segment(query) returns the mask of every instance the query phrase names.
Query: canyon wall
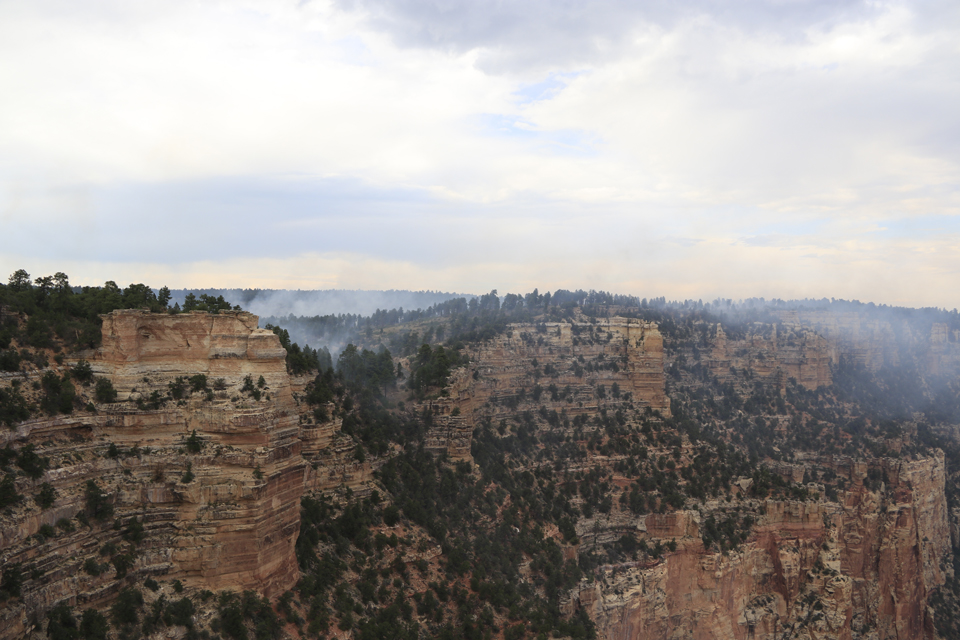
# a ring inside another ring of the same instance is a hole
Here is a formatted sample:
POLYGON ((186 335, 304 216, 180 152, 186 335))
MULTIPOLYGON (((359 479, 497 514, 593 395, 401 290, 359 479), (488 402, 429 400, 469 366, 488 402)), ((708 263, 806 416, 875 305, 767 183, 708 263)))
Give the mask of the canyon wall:
POLYGON ((51 461, 50 469, 37 479, 17 477, 18 492, 33 496, 42 482, 49 483, 58 494, 52 507, 40 510, 29 497, 0 516, 0 558, 4 567, 21 566, 22 598, 0 610, 0 639, 22 637, 35 622, 35 615, 62 601, 83 607, 106 603, 119 589, 152 574, 206 589, 254 589, 273 597, 294 586, 299 576, 294 548, 299 531, 300 498, 304 489, 304 463, 300 453, 299 419, 285 367, 285 352, 274 333, 257 328, 257 317, 241 312, 164 315, 135 311, 117 311, 103 318, 103 347, 87 355, 95 374, 110 380, 119 393, 118 401, 71 415, 28 420, 0 433, 0 445, 35 444, 37 452, 51 461), (201 374, 207 376, 208 390, 191 393, 189 386, 179 399, 168 397, 171 382, 201 374), (88 481, 94 482, 113 512, 100 520, 89 510, 88 481), (243 390, 249 375, 260 397, 243 390), (57 529, 56 537, 44 537, 44 525, 57 529))
MULTIPOLYGON (((839 502, 783 502, 768 500, 757 504, 762 515, 742 547, 725 555, 705 550, 699 536, 700 510, 637 518, 635 526, 652 539, 676 540, 678 549, 658 560, 601 567, 597 581, 584 583, 573 593, 568 608, 584 607, 598 625, 600 638, 692 638, 696 640, 806 638, 852 639, 857 638, 934 638, 932 616, 925 602, 930 592, 945 581, 940 564, 950 545, 944 490, 945 474, 943 455, 933 457, 909 461, 886 459, 880 461, 890 483, 873 492, 863 486, 867 465, 849 464, 851 489, 840 493, 839 502)), ((703 513, 729 505, 707 503, 703 513)))
POLYGON ((468 347, 469 366, 454 371, 443 394, 423 404, 435 414, 428 436, 428 448, 436 453, 445 453, 455 460, 470 459, 471 432, 481 419, 501 420, 515 414, 517 410, 544 408, 561 412, 569 419, 581 414, 593 417, 600 411, 600 402, 611 411, 627 407, 655 410, 666 416, 670 416, 670 404, 665 392, 662 338, 656 324, 633 319, 614 317, 594 321, 511 324, 505 332, 493 338, 468 347))
POLYGON ((835 365, 844 362, 876 371, 885 366, 898 366, 904 364, 915 364, 921 376, 960 376, 960 331, 951 329, 944 323, 912 324, 907 319, 892 316, 887 320, 873 318, 854 312, 793 310, 776 312, 782 324, 794 330, 804 328, 814 331, 827 342, 830 362, 835 365))
POLYGON ((742 339, 730 339, 718 324, 715 335, 710 342, 710 349, 700 356, 712 374, 724 382, 735 379, 738 371, 749 370, 761 380, 778 381, 781 387, 791 378, 810 390, 831 384, 829 343, 813 330, 802 327, 789 327, 778 330, 777 325, 757 325, 742 339))

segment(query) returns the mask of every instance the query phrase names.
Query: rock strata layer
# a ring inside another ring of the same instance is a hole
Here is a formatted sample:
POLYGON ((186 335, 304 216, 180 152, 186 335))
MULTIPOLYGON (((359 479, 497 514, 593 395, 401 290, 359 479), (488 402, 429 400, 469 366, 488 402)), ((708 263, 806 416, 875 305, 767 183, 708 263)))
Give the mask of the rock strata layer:
POLYGON ((0 520, 0 555, 4 567, 21 566, 23 597, 0 611, 0 639, 25 636, 35 615, 62 601, 85 608, 107 602, 119 589, 153 575, 206 589, 253 589, 273 597, 294 586, 299 576, 294 549, 300 526, 300 497, 304 490, 304 464, 300 452, 299 418, 285 367, 285 352, 274 333, 257 328, 257 316, 239 312, 168 315, 119 310, 103 318, 103 346, 88 357, 96 375, 111 380, 119 395, 117 403, 97 406, 97 412, 30 420, 0 434, 1 444, 18 447, 28 442, 53 463, 40 479, 17 478, 18 492, 31 497, 45 481, 58 493, 53 507, 40 510, 28 499, 0 520), (89 510, 88 481, 92 481, 112 507, 111 517, 99 520, 89 510), (172 386, 203 374, 208 389, 191 393, 189 382, 178 400, 167 396, 172 386), (44 526, 58 528, 56 537, 36 541, 44 526), (248 380, 253 382, 260 399, 251 394, 248 380), (86 512, 87 526, 74 516, 86 512), (72 532, 57 526, 69 520, 72 532), (110 564, 119 557, 124 571, 110 564), (140 537, 134 533, 138 523, 144 528, 140 537))
POLYGON ((890 483, 875 492, 863 487, 866 465, 846 464, 852 484, 849 491, 841 492, 838 502, 763 502, 764 515, 740 549, 725 555, 705 550, 698 536, 699 511, 690 511, 662 516, 642 516, 635 525, 653 538, 676 540, 677 551, 667 552, 662 560, 603 567, 598 581, 580 586, 571 600, 568 608, 584 607, 598 625, 600 638, 692 638, 696 640, 730 640, 796 638, 934 638, 933 620, 926 603, 929 593, 944 582, 940 561, 949 552, 950 538, 944 492, 944 459, 942 455, 911 461, 886 459, 881 462, 890 483))

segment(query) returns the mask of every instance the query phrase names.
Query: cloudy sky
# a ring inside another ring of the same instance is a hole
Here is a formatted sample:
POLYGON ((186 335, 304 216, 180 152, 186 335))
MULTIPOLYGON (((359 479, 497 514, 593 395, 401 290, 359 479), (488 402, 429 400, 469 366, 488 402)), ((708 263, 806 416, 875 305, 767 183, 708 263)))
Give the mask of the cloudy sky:
POLYGON ((842 297, 896 304, 960 307, 960 4, 953 0, 907 3, 830 0, 558 1, 443 0, 163 1, 0 0, 0 272, 24 268, 36 276, 65 270, 76 284, 143 282, 174 287, 397 288, 475 292, 591 288, 667 298, 842 297))

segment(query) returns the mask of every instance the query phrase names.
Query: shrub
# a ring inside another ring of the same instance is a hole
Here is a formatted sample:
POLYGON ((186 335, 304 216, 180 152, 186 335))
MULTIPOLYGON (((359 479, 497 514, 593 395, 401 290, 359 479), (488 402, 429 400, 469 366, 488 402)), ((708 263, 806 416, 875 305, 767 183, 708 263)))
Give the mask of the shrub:
POLYGON ((4 567, 0 580, 0 602, 12 597, 19 597, 21 592, 22 578, 21 565, 18 563, 4 567))
POLYGON ((164 623, 170 626, 183 626, 189 628, 193 628, 193 616, 195 613, 195 608, 191 600, 187 597, 184 597, 170 604, 165 611, 163 619, 164 623))
POLYGON ((198 374, 189 378, 189 382, 191 387, 191 391, 194 392, 202 391, 207 389, 207 379, 206 375, 202 374, 198 374))
POLYGON ((93 371, 91 365, 85 360, 81 359, 71 370, 71 375, 73 379, 83 384, 87 384, 93 380, 93 371))
POLYGON ((60 603, 48 613, 48 620, 47 635, 50 640, 74 640, 78 637, 79 631, 77 623, 71 612, 69 605, 65 603, 60 603))
POLYGON ((98 576, 102 574, 103 570, 103 566, 99 563, 93 558, 87 558, 84 563, 83 568, 86 573, 93 576, 98 576))
POLYGON ((396 525, 399 521, 400 516, 399 509, 393 505, 389 505, 383 512, 383 518, 384 524, 391 527, 396 525))
POLYGON ((11 372, 19 371, 22 357, 19 352, 15 349, 9 349, 0 351, 0 370, 11 372))
POLYGON ((118 395, 110 380, 106 378, 98 378, 95 387, 95 396, 98 403, 111 403, 116 402, 118 395))
POLYGON ((117 624, 132 625, 137 623, 139 618, 139 611, 143 604, 143 597, 141 592, 137 588, 129 587, 120 591, 116 600, 111 607, 111 614, 114 620, 117 624))
POLYGON ((127 528, 123 534, 124 539, 135 544, 139 544, 142 540, 144 536, 144 529, 143 522, 134 517, 127 527, 127 528))
POLYGON ((178 377, 172 382, 168 383, 169 390, 171 395, 175 400, 179 400, 183 398, 185 394, 188 380, 184 377, 178 377))
POLYGON ((20 393, 18 389, 13 388, 5 389, 0 387, 0 421, 10 427, 30 417, 30 411, 26 400, 20 393))
POLYGON ((193 430, 191 436, 187 438, 186 443, 187 450, 191 453, 199 453, 202 451, 204 444, 202 439, 197 436, 196 430, 193 430))
POLYGON ((41 384, 44 394, 40 402, 41 408, 49 415, 54 415, 58 413, 67 414, 72 413, 76 392, 74 386, 66 375, 62 378, 52 371, 47 371, 41 379, 41 384))
POLYGON ((21 448, 18 454, 16 463, 24 472, 29 477, 34 480, 38 479, 42 476, 49 466, 49 459, 38 455, 34 449, 34 445, 28 444, 21 448))
POLYGON ((99 521, 103 521, 107 520, 113 516, 113 505, 109 502, 107 497, 93 480, 88 480, 86 484, 85 493, 86 512, 90 516, 99 521))
POLYGON ((83 612, 80 624, 80 636, 85 640, 106 640, 110 626, 106 617, 101 613, 93 609, 88 609, 83 612))
POLYGON ((57 494, 53 486, 48 483, 44 482, 41 486, 39 491, 33 500, 43 509, 46 509, 52 507, 55 501, 57 494))
POLYGON ((111 559, 117 574, 117 578, 121 578, 125 576, 136 560, 131 554, 118 554, 111 559))
POLYGON ((21 495, 17 493, 13 476, 6 473, 1 481, 0 479, 0 509, 16 504, 22 499, 21 495))

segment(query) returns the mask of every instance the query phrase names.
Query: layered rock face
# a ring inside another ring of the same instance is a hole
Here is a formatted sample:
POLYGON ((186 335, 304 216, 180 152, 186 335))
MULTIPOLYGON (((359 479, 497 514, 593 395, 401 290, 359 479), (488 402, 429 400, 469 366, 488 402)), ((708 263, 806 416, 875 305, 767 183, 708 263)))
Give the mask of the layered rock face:
POLYGON ((0 435, 3 444, 19 446, 29 441, 51 462, 51 469, 35 481, 20 476, 16 483, 21 494, 34 495, 40 482, 50 483, 58 494, 52 507, 41 510, 26 501, 0 520, 0 551, 5 568, 20 563, 24 577, 23 598, 2 611, 0 638, 21 637, 30 627, 31 616, 65 600, 73 605, 95 606, 109 600, 120 588, 154 574, 206 589, 253 589, 272 597, 294 586, 299 577, 294 548, 300 527, 299 501, 304 489, 304 464, 300 452, 299 419, 285 367, 285 352, 274 333, 257 328, 257 317, 244 313, 162 315, 120 310, 103 318, 103 346, 89 360, 96 374, 111 380, 119 393, 118 403, 97 406, 98 412, 30 420, 0 435), (170 397, 160 406, 146 399, 166 396, 171 383, 202 374, 208 376, 209 390, 190 393, 189 384, 179 400, 170 397), (91 512, 87 481, 93 481, 114 511, 98 521, 91 512), (243 389, 248 375, 254 382, 263 376, 258 399, 243 389), (61 529, 55 538, 36 541, 43 524, 61 529), (109 563, 127 555, 125 575, 109 563), (86 510, 89 526, 73 517, 86 510), (143 525, 142 539, 135 543, 137 522, 143 525))
MULTIPOLYGON (((944 458, 940 456, 911 461, 884 459, 881 463, 889 483, 875 492, 863 487, 866 465, 850 464, 833 465, 850 471, 851 490, 840 493, 839 502, 761 502, 763 515, 745 544, 728 555, 705 551, 699 537, 700 511, 639 517, 634 526, 652 538, 676 540, 678 550, 666 553, 662 560, 603 567, 595 584, 581 584, 569 607, 583 606, 598 624, 600 637, 615 638, 773 639, 778 638, 935 638, 926 599, 931 590, 945 581, 939 564, 949 549, 949 534, 944 493, 944 458)), ((824 461, 827 468, 836 461, 824 461)))
POLYGON ((960 331, 950 329, 946 324, 932 322, 929 329, 910 325, 906 320, 888 321, 864 317, 854 312, 794 310, 777 312, 783 325, 795 329, 806 328, 819 334, 827 342, 830 362, 835 365, 843 362, 862 366, 874 372, 885 366, 896 366, 914 361, 923 376, 960 375, 960 331))
POLYGON ((155 314, 134 310, 122 310, 103 317, 101 345, 91 363, 97 372, 109 375, 118 391, 143 386, 144 378, 171 379, 180 376, 202 373, 212 378, 221 377, 237 382, 247 375, 264 376, 267 385, 286 400, 290 395, 290 382, 284 364, 286 354, 277 337, 270 331, 258 328, 258 316, 244 312, 223 312, 216 314, 201 312, 173 315, 155 314))
POLYGON ((656 324, 633 319, 613 317, 590 322, 525 324, 511 324, 506 332, 490 340, 470 346, 470 366, 453 372, 446 391, 448 395, 429 402, 427 406, 435 415, 428 437, 428 448, 437 453, 445 453, 455 460, 469 459, 470 453, 470 435, 480 418, 502 419, 514 414, 518 407, 561 411, 570 418, 583 414, 593 416, 599 412, 599 399, 610 410, 630 404, 639 409, 649 408, 670 416, 670 404, 665 392, 662 338, 656 324))
POLYGON ((762 380, 779 380, 781 385, 791 378, 808 389, 829 385, 832 381, 830 372, 831 352, 829 342, 810 329, 799 327, 778 330, 777 325, 762 325, 741 339, 734 340, 727 337, 721 326, 717 325, 716 333, 705 361, 711 372, 721 380, 726 381, 737 377, 733 370, 749 369, 762 380))
POLYGON ((656 324, 632 319, 614 317, 600 320, 595 323, 546 323, 538 325, 512 325, 505 334, 481 344, 470 355, 474 368, 480 376, 459 399, 475 406, 490 401, 500 406, 523 389, 530 391, 535 384, 546 386, 553 384, 560 388, 571 387, 574 408, 568 410, 574 414, 580 409, 596 409, 598 386, 603 385, 605 394, 616 384, 623 400, 669 415, 669 401, 664 390, 663 357, 663 341, 656 324))

